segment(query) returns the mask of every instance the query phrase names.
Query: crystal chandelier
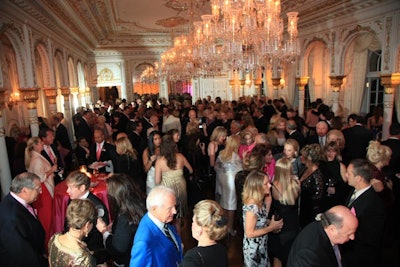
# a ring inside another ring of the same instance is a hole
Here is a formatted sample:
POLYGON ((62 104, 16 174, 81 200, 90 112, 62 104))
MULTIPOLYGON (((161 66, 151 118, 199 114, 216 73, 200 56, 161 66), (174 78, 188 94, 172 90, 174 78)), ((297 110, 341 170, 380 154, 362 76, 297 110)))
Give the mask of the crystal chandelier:
POLYGON ((268 65, 273 61, 278 62, 286 61, 293 62, 299 54, 299 48, 297 36, 297 30, 298 12, 287 12, 288 21, 287 34, 284 34, 284 25, 281 15, 281 9, 280 0, 210 0, 211 8, 211 14, 201 15, 202 21, 195 21, 191 30, 188 35, 184 35, 175 40, 174 46, 161 56, 161 74, 171 79, 179 79, 183 77, 209 76, 218 75, 224 69, 250 71, 268 65))
POLYGON ((157 73, 153 67, 148 66, 146 69, 144 69, 140 76, 140 82, 144 84, 154 84, 158 83, 157 73))

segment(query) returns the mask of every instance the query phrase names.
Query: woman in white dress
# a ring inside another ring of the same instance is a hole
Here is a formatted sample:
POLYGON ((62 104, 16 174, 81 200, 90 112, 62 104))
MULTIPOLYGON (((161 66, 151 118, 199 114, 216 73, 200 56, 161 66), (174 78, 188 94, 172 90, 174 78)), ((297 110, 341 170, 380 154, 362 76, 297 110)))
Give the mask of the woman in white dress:
POLYGON ((226 141, 226 147, 220 152, 215 165, 216 176, 217 184, 217 188, 220 188, 220 193, 219 202, 222 207, 226 210, 228 217, 228 226, 229 234, 233 236, 237 233, 233 230, 234 218, 235 211, 237 208, 237 201, 235 185, 235 177, 237 173, 242 170, 242 162, 238 154, 238 150, 240 143, 240 137, 236 135, 228 137, 226 141))
POLYGON ((160 146, 162 141, 160 133, 157 131, 153 131, 149 134, 148 141, 148 146, 143 152, 142 158, 143 160, 144 172, 147 173, 146 184, 146 192, 148 195, 151 190, 151 189, 155 187, 155 164, 156 160, 160 157, 160 146))

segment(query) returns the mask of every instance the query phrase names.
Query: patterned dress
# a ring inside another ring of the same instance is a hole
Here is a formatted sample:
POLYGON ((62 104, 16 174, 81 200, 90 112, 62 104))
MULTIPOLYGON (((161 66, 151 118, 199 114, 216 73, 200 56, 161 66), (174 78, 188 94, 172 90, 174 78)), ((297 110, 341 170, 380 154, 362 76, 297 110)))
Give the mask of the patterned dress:
POLYGON ((186 214, 188 209, 187 202, 187 196, 186 181, 183 175, 183 169, 176 169, 178 170, 173 170, 162 172, 162 176, 161 185, 171 188, 175 193, 177 203, 176 206, 177 214, 177 218, 182 218, 186 214))
MULTIPOLYGON (((270 266, 267 246, 268 236, 267 234, 262 236, 252 238, 248 238, 245 234, 243 240, 244 267, 261 267, 270 266)), ((265 203, 264 202, 261 208, 254 204, 243 205, 243 216, 244 228, 246 227, 245 217, 247 212, 253 212, 257 217, 256 225, 256 229, 266 228, 267 224, 268 211, 265 203)))

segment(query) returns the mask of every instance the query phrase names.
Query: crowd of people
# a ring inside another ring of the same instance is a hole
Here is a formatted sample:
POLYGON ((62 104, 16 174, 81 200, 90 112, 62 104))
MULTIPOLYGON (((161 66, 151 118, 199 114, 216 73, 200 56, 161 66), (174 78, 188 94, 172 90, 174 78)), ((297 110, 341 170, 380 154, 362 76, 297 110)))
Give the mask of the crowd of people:
POLYGON ((13 153, 20 153, 22 143, 26 151, 21 165, 16 157, 11 163, 14 177, 10 194, 0 202, 0 265, 11 266, 59 266, 200 266, 228 266, 227 249, 219 241, 243 233, 243 266, 381 266, 385 237, 399 239, 399 224, 400 126, 397 122, 390 125, 390 139, 380 142, 379 137, 379 109, 367 120, 355 113, 339 120, 320 99, 312 103, 304 120, 281 99, 268 101, 250 98, 224 102, 219 98, 198 100, 193 106, 189 100, 180 101, 172 100, 167 105, 150 98, 148 106, 141 102, 111 106, 107 104, 92 110, 79 108, 71 121, 66 121, 63 115, 59 113, 49 120, 41 120, 39 136, 20 138, 13 153), (54 233, 52 229, 54 187, 65 181, 70 200, 66 212, 65 229, 63 233, 54 233), (90 192, 90 177, 78 169, 81 165, 95 173, 107 173, 107 191, 110 211, 100 199, 90 192), (181 237, 183 220, 192 215, 192 237, 198 241, 198 246, 184 253, 181 237), (68 127, 73 125, 75 144, 71 145, 68 127))

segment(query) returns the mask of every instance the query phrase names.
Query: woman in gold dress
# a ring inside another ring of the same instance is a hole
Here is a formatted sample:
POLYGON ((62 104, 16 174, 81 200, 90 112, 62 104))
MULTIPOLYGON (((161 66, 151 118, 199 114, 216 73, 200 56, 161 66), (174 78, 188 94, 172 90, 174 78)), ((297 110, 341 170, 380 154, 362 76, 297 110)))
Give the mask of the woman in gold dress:
POLYGON ((183 173, 183 169, 185 166, 188 170, 190 175, 193 173, 193 169, 186 159, 182 154, 177 152, 177 146, 171 136, 165 135, 162 140, 160 151, 161 157, 156 161, 155 170, 155 178, 156 184, 160 184, 168 187, 172 189, 175 193, 177 201, 176 207, 177 211, 177 217, 175 225, 179 235, 180 233, 181 220, 187 212, 187 195, 186 182, 183 173))
POLYGON ((56 233, 58 234, 53 235, 48 244, 49 258, 49 263, 50 267, 72 267, 76 266, 85 267, 96 267, 96 261, 82 240, 90 232, 93 227, 93 225, 97 218, 97 211, 95 208, 93 203, 89 200, 76 199, 71 201, 67 208, 66 217, 69 230, 64 234, 56 233))

